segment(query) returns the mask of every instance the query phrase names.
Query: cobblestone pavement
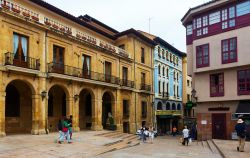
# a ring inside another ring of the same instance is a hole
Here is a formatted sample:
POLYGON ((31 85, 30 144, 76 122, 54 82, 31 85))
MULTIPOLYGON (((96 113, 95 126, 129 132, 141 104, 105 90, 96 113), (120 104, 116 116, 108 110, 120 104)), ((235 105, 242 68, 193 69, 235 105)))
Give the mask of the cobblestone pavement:
POLYGON ((221 156, 217 154, 211 152, 211 151, 207 146, 203 146, 200 142, 194 142, 189 146, 184 146, 179 143, 178 138, 168 137, 158 137, 154 142, 153 144, 147 143, 142 143, 141 145, 134 147, 108 153, 101 155, 97 158, 220 158, 221 156))
POLYGON ((237 149, 238 141, 222 140, 214 140, 215 143, 219 148, 226 158, 250 158, 250 142, 246 142, 245 147, 245 152, 238 152, 237 149))
MULTIPOLYGON (((112 138, 101 136, 97 136, 97 134, 103 133, 108 131, 101 131, 97 132, 91 131, 84 131, 82 132, 74 133, 74 139, 72 144, 65 143, 61 144, 58 144, 54 142, 56 140, 58 133, 52 133, 48 135, 13 135, 2 138, 0 138, 0 158, 64 158, 92 158, 99 151, 105 149, 104 145, 116 142, 120 140, 117 138, 112 138)), ((173 158, 219 158, 219 156, 211 151, 209 148, 200 143, 194 142, 189 146, 182 146, 179 142, 179 138, 167 137, 158 137, 153 144, 145 143, 132 147, 124 149, 111 152, 97 156, 99 158, 110 158, 114 157, 119 158, 173 158)))

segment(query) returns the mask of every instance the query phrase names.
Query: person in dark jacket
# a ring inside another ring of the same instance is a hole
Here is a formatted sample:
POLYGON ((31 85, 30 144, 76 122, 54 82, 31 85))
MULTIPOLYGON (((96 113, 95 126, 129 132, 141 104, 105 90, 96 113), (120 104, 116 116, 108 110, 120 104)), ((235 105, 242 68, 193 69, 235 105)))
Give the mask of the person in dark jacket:
POLYGON ((62 131, 63 126, 60 118, 57 125, 57 126, 59 133, 58 142, 60 145, 63 140, 64 138, 64 133, 62 131))
POLYGON ((69 120, 68 118, 69 127, 69 131, 70 139, 72 139, 72 130, 73 132, 72 126, 72 122, 73 116, 71 114, 69 120))
POLYGON ((237 123, 235 127, 235 131, 236 130, 239 142, 239 146, 237 147, 237 151, 244 152, 245 141, 246 137, 246 125, 242 119, 238 119, 237 123))

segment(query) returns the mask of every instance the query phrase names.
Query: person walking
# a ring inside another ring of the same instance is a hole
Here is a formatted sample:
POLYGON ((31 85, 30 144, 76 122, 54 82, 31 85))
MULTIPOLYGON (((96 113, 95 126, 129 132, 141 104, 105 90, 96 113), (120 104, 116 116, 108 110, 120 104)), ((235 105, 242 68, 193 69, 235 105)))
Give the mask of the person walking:
POLYGON ((174 126, 172 130, 172 134, 175 138, 175 136, 177 132, 177 128, 174 126))
POLYGON ((70 140, 72 140, 72 130, 73 132, 72 126, 72 122, 73 116, 71 114, 70 117, 68 120, 69 128, 69 132, 70 140))
POLYGON ((246 137, 246 125, 242 119, 238 119, 237 123, 235 127, 235 131, 236 130, 239 142, 239 146, 237 146, 237 151, 244 152, 245 141, 246 137))
POLYGON ((182 132, 183 134, 183 139, 184 139, 182 144, 185 145, 189 146, 188 145, 189 141, 189 129, 188 131, 187 126, 184 126, 184 128, 182 132))
POLYGON ((70 123, 69 125, 68 120, 65 116, 63 123, 63 127, 62 132, 64 133, 64 137, 66 137, 68 143, 71 143, 69 136, 69 129, 70 123))
POLYGON ((149 130, 150 143, 153 144, 154 136, 154 128, 151 126, 149 130))
POLYGON ((59 119, 57 126, 59 132, 59 136, 57 140, 57 141, 60 145, 63 140, 64 138, 64 133, 62 131, 63 127, 61 119, 59 119))

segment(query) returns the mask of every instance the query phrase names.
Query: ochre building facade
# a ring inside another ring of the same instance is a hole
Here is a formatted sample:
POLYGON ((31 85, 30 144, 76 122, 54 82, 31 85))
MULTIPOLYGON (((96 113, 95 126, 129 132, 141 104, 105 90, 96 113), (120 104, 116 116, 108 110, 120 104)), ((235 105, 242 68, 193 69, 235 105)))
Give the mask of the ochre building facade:
POLYGON ((119 32, 115 30, 95 19, 87 15, 79 17, 75 17, 43 1, 37 0, 9 1, 1 0, 0 17, 0 39, 1 43, 0 48, 0 135, 3 136, 10 133, 23 133, 42 134, 57 130, 57 123, 59 119, 73 115, 73 128, 75 132, 84 129, 101 130, 107 128, 108 113, 113 116, 117 130, 129 133, 134 133, 136 129, 144 125, 149 127, 152 123, 153 81, 153 65, 152 61, 153 49, 155 43, 135 30, 131 29, 123 32, 119 32))

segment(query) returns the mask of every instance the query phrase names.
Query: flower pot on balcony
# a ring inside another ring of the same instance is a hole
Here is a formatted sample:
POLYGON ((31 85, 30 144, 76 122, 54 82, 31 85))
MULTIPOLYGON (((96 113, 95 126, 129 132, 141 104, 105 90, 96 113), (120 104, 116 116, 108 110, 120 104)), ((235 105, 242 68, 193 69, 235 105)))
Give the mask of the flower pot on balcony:
POLYGON ((12 11, 15 13, 20 14, 20 10, 15 8, 12 8, 12 11))
POLYGON ((59 25, 54 24, 51 26, 56 29, 60 28, 57 26, 59 25))
POLYGON ((94 41, 92 41, 93 44, 97 44, 96 43, 95 39, 94 41))
POLYGON ((44 25, 51 26, 51 23, 48 21, 43 22, 46 24, 44 25))
POLYGON ((65 32, 65 28, 62 27, 59 29, 63 32, 65 32))
POLYGON ((72 31, 71 30, 67 30, 67 32, 66 33, 70 35, 72 34, 72 31))
POLYGON ((34 21, 39 21, 39 18, 35 16, 31 16, 34 21))
POLYGON ((98 45, 101 47, 103 47, 103 44, 101 43, 98 45))
POLYGON ((77 39, 78 38, 81 38, 81 35, 80 34, 76 34, 77 39))
POLYGON ((2 3, 2 8, 6 10, 9 10, 10 8, 11 7, 7 5, 6 1, 4 1, 3 5, 2 3))
POLYGON ((30 16, 30 14, 26 12, 24 12, 22 13, 25 18, 29 18, 30 16))

